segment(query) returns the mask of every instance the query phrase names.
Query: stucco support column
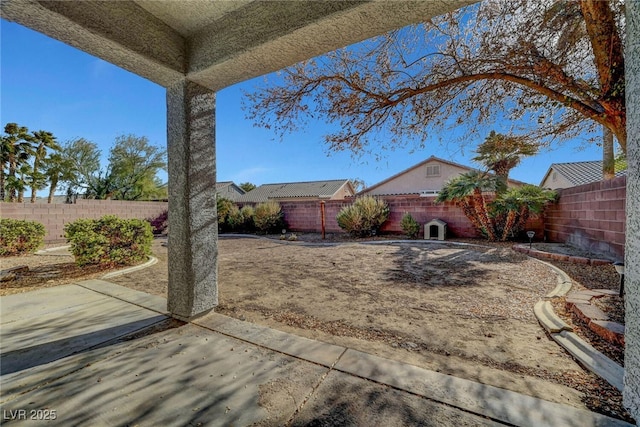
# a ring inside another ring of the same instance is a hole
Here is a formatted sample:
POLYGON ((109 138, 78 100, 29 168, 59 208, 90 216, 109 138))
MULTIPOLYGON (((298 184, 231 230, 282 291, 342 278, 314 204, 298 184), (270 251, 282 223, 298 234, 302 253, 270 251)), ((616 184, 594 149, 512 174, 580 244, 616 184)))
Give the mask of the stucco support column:
POLYGON ((626 295, 625 300, 625 345, 624 404, 636 420, 640 420, 640 1, 627 1, 626 6, 626 44, 625 61, 627 128, 627 158, 628 162, 627 177, 626 210, 625 286, 626 295))
POLYGON ((217 305, 217 263, 218 251, 217 246, 218 234, 217 229, 215 143, 215 93, 192 82, 184 80, 167 88, 168 166, 169 178, 168 297, 168 310, 174 317, 187 320, 207 312, 217 305))

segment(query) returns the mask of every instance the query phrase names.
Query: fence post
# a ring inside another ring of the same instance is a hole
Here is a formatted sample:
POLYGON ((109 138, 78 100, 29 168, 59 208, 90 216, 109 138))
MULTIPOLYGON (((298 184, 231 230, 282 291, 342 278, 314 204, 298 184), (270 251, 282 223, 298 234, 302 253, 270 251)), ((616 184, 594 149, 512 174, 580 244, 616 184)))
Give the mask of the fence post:
POLYGON ((321 218, 321 232, 322 240, 326 239, 325 238, 325 202, 323 201, 320 202, 321 218))

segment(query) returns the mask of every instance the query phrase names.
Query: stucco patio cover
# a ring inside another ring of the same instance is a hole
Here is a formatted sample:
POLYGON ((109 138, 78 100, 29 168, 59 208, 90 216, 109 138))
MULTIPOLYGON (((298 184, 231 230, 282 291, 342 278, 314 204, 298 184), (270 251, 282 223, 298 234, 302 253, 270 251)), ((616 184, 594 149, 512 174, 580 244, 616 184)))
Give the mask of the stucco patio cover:
POLYGON ((185 77, 202 86, 215 91, 235 83, 291 65, 297 62, 364 39, 459 8, 474 1, 451 0, 406 2, 402 1, 258 1, 252 0, 222 1, 200 0, 176 1, 140 0, 130 1, 52 1, 2 0, 2 17, 17 22, 101 58, 166 87, 185 77))

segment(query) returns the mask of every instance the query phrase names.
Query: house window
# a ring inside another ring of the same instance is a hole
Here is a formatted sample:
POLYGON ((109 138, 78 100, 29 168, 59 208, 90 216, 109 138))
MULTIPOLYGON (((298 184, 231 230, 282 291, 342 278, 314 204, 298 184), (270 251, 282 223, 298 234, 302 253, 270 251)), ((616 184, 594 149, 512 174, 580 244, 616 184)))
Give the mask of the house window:
POLYGON ((556 181, 557 180, 557 176, 556 172, 553 172, 552 175, 552 181, 556 181))
POLYGON ((435 177, 440 176, 440 165, 436 164, 434 165, 427 165, 426 168, 426 176, 429 177, 435 177))

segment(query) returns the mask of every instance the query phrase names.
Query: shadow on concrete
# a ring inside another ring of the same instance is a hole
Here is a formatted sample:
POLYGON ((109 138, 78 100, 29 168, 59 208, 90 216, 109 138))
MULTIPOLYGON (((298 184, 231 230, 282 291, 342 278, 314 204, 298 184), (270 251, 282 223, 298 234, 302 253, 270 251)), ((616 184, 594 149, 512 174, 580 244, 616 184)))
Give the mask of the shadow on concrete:
MULTIPOLYGON (((38 344, 30 345, 6 352, 2 352, 2 363, 0 367, 0 375, 10 374, 37 366, 46 364, 65 357, 91 349, 103 347, 107 343, 119 341, 132 332, 144 330, 145 335, 149 333, 149 326, 165 320, 166 316, 158 315, 151 318, 132 322, 86 333, 71 336, 38 344)), ((16 329, 10 334, 20 336, 27 331, 16 329)))

